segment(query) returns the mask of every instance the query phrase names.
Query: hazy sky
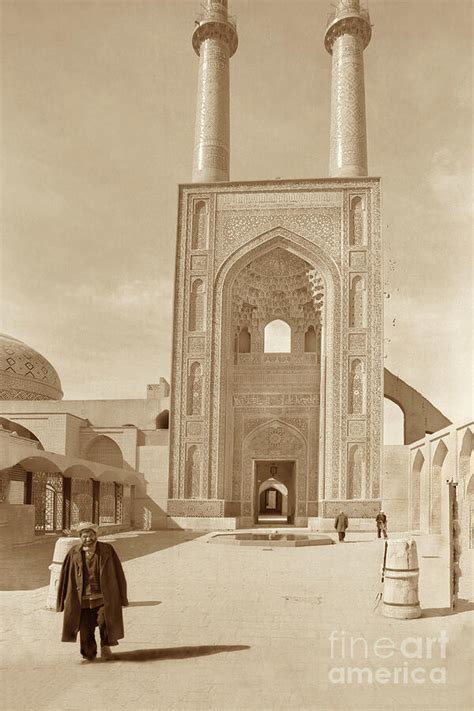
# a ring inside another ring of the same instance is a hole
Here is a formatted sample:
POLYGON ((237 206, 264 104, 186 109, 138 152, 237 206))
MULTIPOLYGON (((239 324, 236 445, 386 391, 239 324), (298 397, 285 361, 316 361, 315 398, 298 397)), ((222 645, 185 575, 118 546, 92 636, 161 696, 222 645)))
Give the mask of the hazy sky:
MULTIPOLYGON (((1 144, 1 330, 28 343, 47 357, 59 371, 66 399, 144 397, 146 384, 169 376, 178 183, 191 181, 197 61, 190 42, 199 0, 99 1, 16 1, 2 3, 1 144)), ((431 399, 447 416, 456 421, 468 417, 471 409, 472 281, 471 2, 462 0, 371 1, 369 7, 374 28, 372 40, 364 55, 368 128, 369 174, 383 177, 383 228, 385 259, 385 365, 431 399)), ((331 57, 324 51, 323 36, 330 5, 326 0, 230 0, 230 12, 238 17, 239 47, 231 62, 231 178, 237 180, 327 177, 331 57)))

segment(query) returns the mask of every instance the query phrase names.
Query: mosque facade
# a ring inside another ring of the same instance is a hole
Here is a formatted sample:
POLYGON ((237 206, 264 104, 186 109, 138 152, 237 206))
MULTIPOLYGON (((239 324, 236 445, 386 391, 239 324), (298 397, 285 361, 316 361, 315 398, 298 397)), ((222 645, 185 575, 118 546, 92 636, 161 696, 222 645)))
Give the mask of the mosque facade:
POLYGON ((181 525, 195 518, 211 519, 213 524, 252 525, 268 510, 263 495, 271 479, 284 486, 287 521, 306 526, 309 519, 332 518, 344 501, 354 517, 374 516, 380 507, 381 435, 383 392, 382 343, 382 295, 379 179, 367 177, 363 52, 370 39, 371 29, 367 14, 360 11, 358 2, 340 2, 326 32, 325 43, 333 63, 330 179, 249 183, 229 183, 229 61, 238 45, 236 25, 228 14, 227 2, 208 0, 194 32, 192 44, 199 58, 193 185, 180 186, 173 346, 171 455, 169 512, 181 525), (269 335, 274 328, 287 329, 286 345, 269 346, 269 335))
MULTIPOLYGON (((334 515, 344 508, 354 528, 365 528, 383 505, 393 525, 436 532, 447 516, 442 485, 447 466, 462 483, 462 501, 471 501, 472 424, 456 427, 426 399, 383 367, 381 194, 379 178, 368 175, 363 54, 371 39, 370 17, 357 0, 338 0, 323 39, 332 64, 329 177, 320 179, 237 182, 230 180, 229 130, 230 60, 238 47, 237 27, 225 0, 205 0, 191 40, 199 61, 192 183, 181 185, 179 193, 171 390, 165 379, 148 387, 143 400, 64 401, 59 376, 45 357, 11 337, 0 338, 0 513, 5 541, 22 542, 35 534, 73 529, 81 518, 91 518, 108 531, 131 527, 225 529, 262 525, 271 521, 320 529, 331 528, 334 515), (396 401, 405 414, 405 446, 383 448, 383 397, 396 401)), ((463 515, 472 520, 472 504, 466 503, 463 515)))

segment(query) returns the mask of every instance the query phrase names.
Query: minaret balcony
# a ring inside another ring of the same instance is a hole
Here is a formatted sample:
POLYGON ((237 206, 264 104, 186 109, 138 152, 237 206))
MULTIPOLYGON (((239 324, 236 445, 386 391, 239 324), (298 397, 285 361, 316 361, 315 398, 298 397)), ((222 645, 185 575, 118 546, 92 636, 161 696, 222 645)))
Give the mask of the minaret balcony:
POLYGON ((192 42, 193 48, 197 55, 200 56, 200 45, 206 40, 211 38, 223 41, 229 46, 229 57, 233 56, 237 49, 238 43, 238 38, 235 19, 231 18, 224 20, 208 16, 204 14, 198 17, 192 38, 192 42))
POLYGON ((330 16, 327 27, 324 40, 326 50, 331 54, 333 45, 336 39, 346 34, 351 34, 362 38, 364 50, 370 42, 372 32, 369 14, 367 10, 360 9, 357 14, 352 11, 345 14, 338 13, 330 16))

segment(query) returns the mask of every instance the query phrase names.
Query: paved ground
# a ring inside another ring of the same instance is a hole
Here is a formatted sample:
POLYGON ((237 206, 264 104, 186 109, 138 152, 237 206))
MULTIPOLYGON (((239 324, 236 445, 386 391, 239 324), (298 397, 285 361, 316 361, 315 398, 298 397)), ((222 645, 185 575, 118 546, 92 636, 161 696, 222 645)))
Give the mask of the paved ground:
POLYGON ((383 618, 373 605, 379 586, 382 544, 368 534, 349 534, 347 543, 309 548, 247 548, 209 543, 207 536, 173 532, 120 534, 112 540, 122 559, 129 583, 131 606, 124 610, 126 637, 114 651, 114 660, 82 666, 77 644, 60 644, 61 615, 45 609, 53 539, 3 552, 1 564, 11 582, 3 581, 1 629, 2 710, 7 711, 42 709, 50 711, 166 710, 305 709, 468 709, 473 707, 472 669, 472 603, 464 601, 454 615, 442 609, 436 582, 440 564, 426 539, 418 538, 421 571, 420 599, 425 612, 421 620, 401 621, 383 618), (448 637, 446 658, 442 658, 439 640, 432 645, 431 656, 426 653, 426 637, 440 638, 440 634, 448 637), (382 666, 387 669, 370 683, 369 675, 382 666))

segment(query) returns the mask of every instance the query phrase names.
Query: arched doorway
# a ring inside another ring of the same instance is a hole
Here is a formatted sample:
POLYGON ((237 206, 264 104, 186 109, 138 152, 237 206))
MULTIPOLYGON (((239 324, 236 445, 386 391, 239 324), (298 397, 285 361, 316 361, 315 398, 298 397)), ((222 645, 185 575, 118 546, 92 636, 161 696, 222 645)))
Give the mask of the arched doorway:
POLYGON ((261 525, 290 524, 294 523, 296 496, 296 464, 294 460, 254 460, 255 487, 254 508, 254 522, 261 525))
POLYGON ((289 490, 287 485, 278 478, 274 478, 277 476, 287 480, 291 487, 294 483, 293 468, 294 470, 294 462, 261 462, 255 462, 256 485, 259 487, 256 498, 256 523, 270 525, 291 523, 289 511, 289 490), (269 470, 271 476, 263 481, 260 480, 269 470))
POLYGON ((260 496, 259 516, 262 515, 271 515, 282 516, 282 496, 278 489, 271 487, 262 492, 260 496))

